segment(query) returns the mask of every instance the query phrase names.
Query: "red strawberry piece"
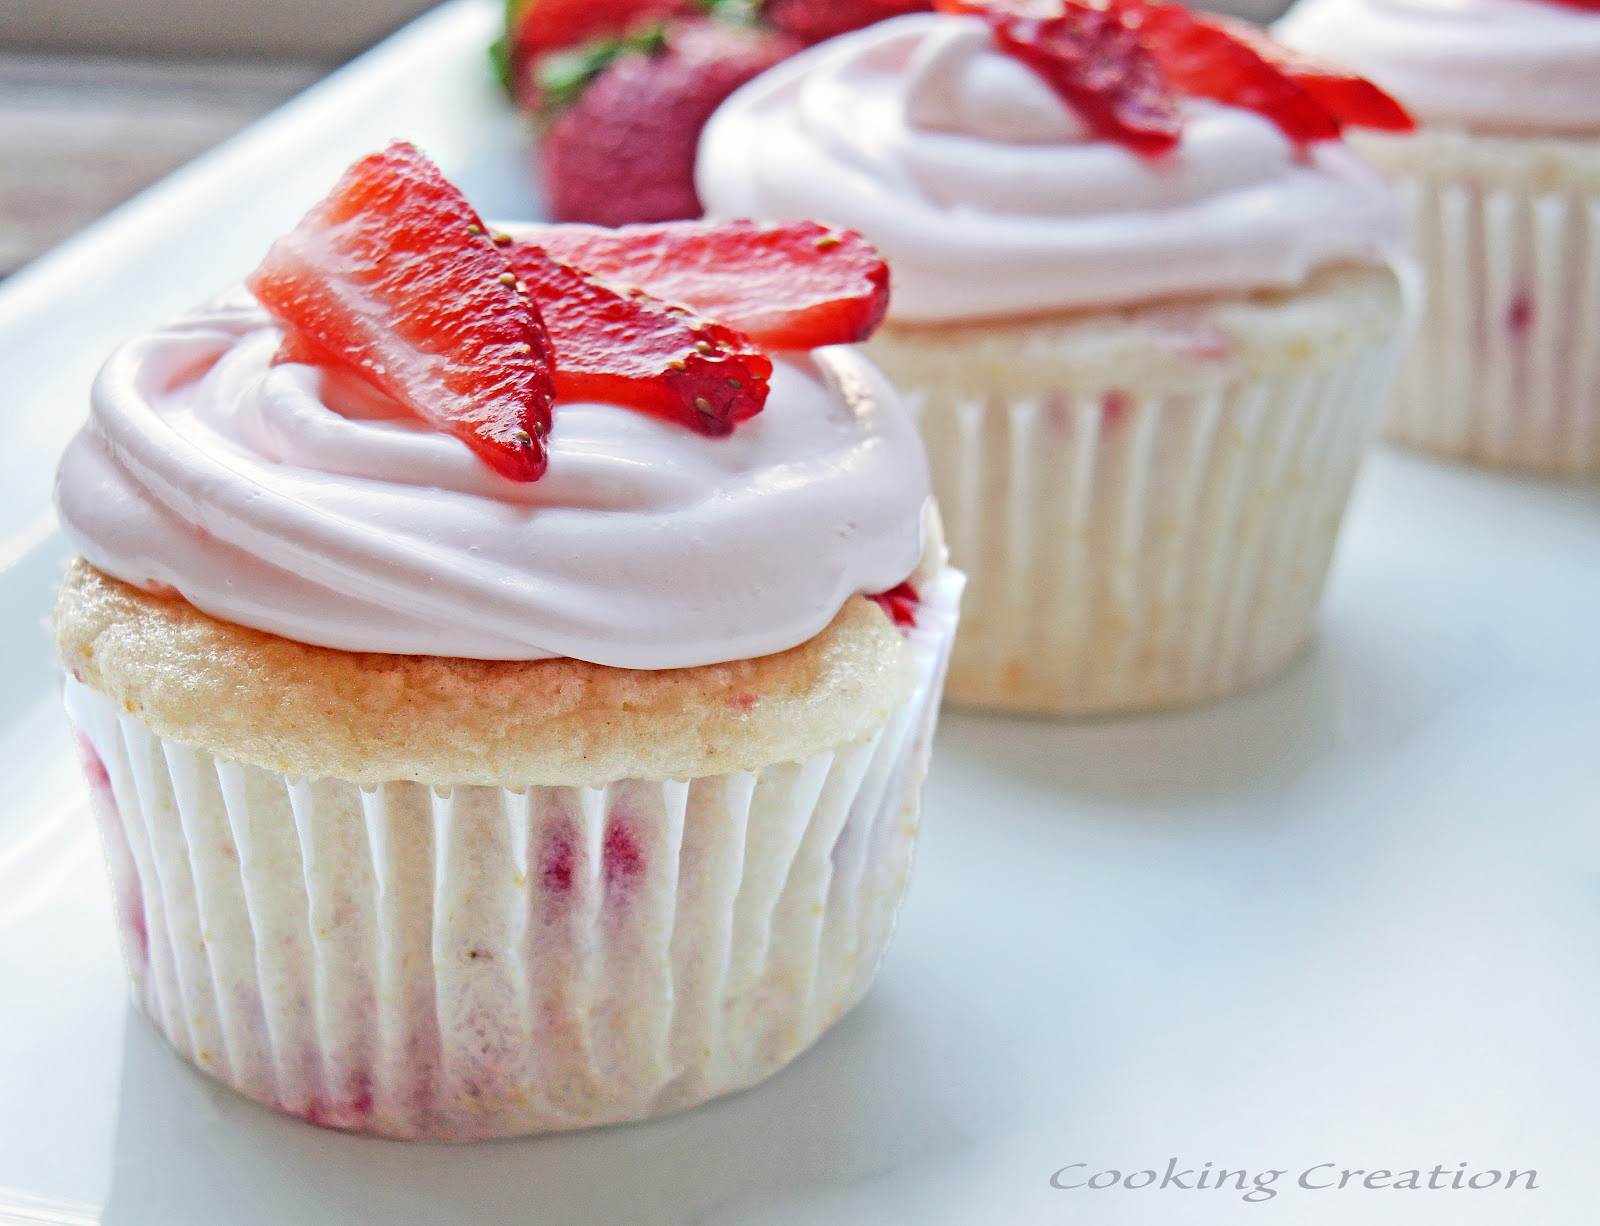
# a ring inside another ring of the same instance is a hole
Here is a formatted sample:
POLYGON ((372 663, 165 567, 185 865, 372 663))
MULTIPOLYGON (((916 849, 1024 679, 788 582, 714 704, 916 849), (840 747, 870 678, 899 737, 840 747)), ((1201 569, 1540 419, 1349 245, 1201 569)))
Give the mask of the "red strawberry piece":
POLYGON ((1152 52, 1171 85, 1182 95, 1205 98, 1258 112, 1274 123, 1297 144, 1339 137, 1343 128, 1338 118, 1319 98, 1222 23, 1197 15, 1175 3, 1128 4, 1129 20, 1135 24, 1142 42, 1152 52))
POLYGON ((637 290, 622 292, 552 257, 536 246, 521 244, 511 249, 516 274, 540 303, 554 352, 556 390, 563 400, 592 399, 627 405, 679 422, 707 435, 727 435, 737 422, 757 414, 765 403, 772 363, 741 334, 637 290))
POLYGON ((652 20, 691 14, 698 8, 692 0, 510 0, 507 16, 508 31, 513 52, 525 61, 549 52, 567 49, 595 39, 623 35, 652 20))
POLYGON ((316 365, 325 361, 331 356, 318 351, 315 347, 296 332, 286 330, 273 359, 273 364, 300 363, 310 365, 316 365))
POLYGON ((398 142, 355 163, 291 233, 276 241, 247 283, 254 294, 297 338, 294 347, 345 362, 418 416, 464 441, 494 470, 514 480, 534 480, 543 475, 554 394, 547 337, 536 309, 516 286, 508 254, 487 235, 483 221, 433 163, 410 144, 398 142))
POLYGON ((897 626, 910 627, 916 625, 916 611, 920 599, 916 590, 909 580, 885 592, 870 594, 868 598, 877 603, 897 626))
POLYGON ((1343 125, 1394 131, 1414 131, 1415 121, 1398 101, 1369 80, 1336 64, 1285 46, 1275 40, 1264 30, 1245 21, 1217 16, 1200 17, 1190 14, 1192 20, 1221 30, 1238 43, 1254 52, 1267 64, 1277 69, 1305 90, 1343 125))
POLYGON ((1555 3, 1567 7, 1594 12, 1600 12, 1600 0, 1548 0, 1548 2, 1555 3))
POLYGON ((1414 132, 1417 123, 1401 103, 1369 80, 1334 66, 1328 66, 1325 70, 1297 69, 1290 75, 1346 126, 1397 132, 1414 132))
POLYGON ((881 322, 889 301, 889 272, 878 252, 857 233, 805 221, 766 224, 744 221, 636 225, 614 230, 583 226, 536 226, 519 231, 517 244, 536 243, 558 258, 617 284, 635 286, 746 333, 759 344, 772 348, 802 349, 865 340, 881 322))
POLYGON ((1182 115, 1162 68, 1135 32, 1128 27, 1120 10, 1067 0, 1051 4, 1046 15, 1030 15, 1033 10, 993 0, 936 0, 936 7, 942 12, 983 16, 990 24, 1000 48, 1034 70, 1096 134, 1112 138, 1139 152, 1153 156, 1175 147, 1182 131, 1182 115))
POLYGON ((770 24, 809 45, 888 19, 912 13, 929 11, 934 7, 931 0, 765 0, 760 9, 761 17, 770 24))
POLYGON ((781 34, 706 20, 684 21, 669 29, 659 50, 626 50, 584 86, 573 104, 554 119, 539 145, 549 212, 554 219, 607 225, 698 217, 703 212, 692 178, 699 133, 712 113, 735 89, 794 52, 798 45, 781 34))

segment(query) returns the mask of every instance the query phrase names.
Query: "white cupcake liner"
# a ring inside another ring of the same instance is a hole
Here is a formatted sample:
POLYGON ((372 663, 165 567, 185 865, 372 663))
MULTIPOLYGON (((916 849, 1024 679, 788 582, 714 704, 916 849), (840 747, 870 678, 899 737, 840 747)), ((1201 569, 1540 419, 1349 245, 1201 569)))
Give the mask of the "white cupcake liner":
POLYGON ((1396 356, 1393 342, 1366 347, 1324 369, 1238 381, 1212 390, 1138 392, 1138 371, 1128 371, 1129 390, 1063 389, 1026 398, 971 398, 937 387, 908 392, 919 416, 953 557, 971 579, 947 694, 959 703, 1039 713, 1088 714, 1189 704, 1234 692, 1276 671, 1301 651, 1310 637, 1342 515, 1363 450, 1373 433, 1396 356))
POLYGON ((1474 463, 1554 475, 1600 477, 1600 197, 1580 191, 1539 190, 1535 180, 1522 191, 1514 182, 1492 186, 1393 173, 1389 175, 1409 213, 1413 250, 1428 275, 1427 304, 1418 336, 1402 368, 1385 432, 1395 442, 1474 463))
POLYGON ((794 763, 685 781, 621 780, 604 787, 444 788, 397 781, 370 791, 337 779, 304 781, 225 761, 158 736, 96 691, 68 679, 65 704, 82 740, 135 997, 186 1060, 252 1098, 320 1125, 392 1137, 454 1140, 517 1135, 632 1120, 684 1108, 756 1082, 797 1056, 864 993, 885 948, 908 877, 918 805, 963 580, 948 570, 925 594, 911 639, 918 665, 917 690, 877 735, 794 763))

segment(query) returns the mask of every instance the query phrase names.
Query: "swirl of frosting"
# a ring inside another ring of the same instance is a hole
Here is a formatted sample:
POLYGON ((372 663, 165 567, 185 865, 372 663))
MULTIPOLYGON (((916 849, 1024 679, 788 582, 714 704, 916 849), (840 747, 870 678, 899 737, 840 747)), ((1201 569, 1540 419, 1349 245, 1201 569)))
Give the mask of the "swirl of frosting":
POLYGON ((1482 129, 1507 131, 1588 132, 1600 131, 1600 14, 1546 0, 1304 0, 1274 30, 1287 43, 1349 64, 1371 77, 1424 119, 1482 129))
POLYGON ((982 19, 918 14, 883 22, 787 61, 738 91, 716 113, 702 137, 696 175, 701 196, 714 216, 813 216, 860 230, 886 254, 895 280, 890 317, 903 321, 963 320, 1135 303, 1168 296, 1293 286, 1330 263, 1384 260, 1400 243, 1400 224, 1394 200, 1377 176, 1337 141, 1301 153, 1271 122, 1251 112, 1202 102, 1186 103, 1188 119, 1179 147, 1157 160, 1088 134, 1074 112, 1034 73, 999 50, 982 19))
POLYGON ((124 346, 110 358, 95 384, 90 419, 62 458, 56 500, 67 536, 92 565, 135 586, 172 588, 209 615, 304 642, 346 650, 517 660, 564 656, 610 666, 653 669, 695 666, 764 655, 796 646, 823 630, 853 593, 885 590, 906 579, 918 565, 929 489, 925 458, 909 417, 880 376, 849 349, 777 355, 767 408, 723 439, 609 404, 559 403, 548 474, 536 483, 516 483, 491 472, 460 440, 429 428, 354 376, 305 365, 271 363, 282 333, 255 302, 241 293, 124 346))

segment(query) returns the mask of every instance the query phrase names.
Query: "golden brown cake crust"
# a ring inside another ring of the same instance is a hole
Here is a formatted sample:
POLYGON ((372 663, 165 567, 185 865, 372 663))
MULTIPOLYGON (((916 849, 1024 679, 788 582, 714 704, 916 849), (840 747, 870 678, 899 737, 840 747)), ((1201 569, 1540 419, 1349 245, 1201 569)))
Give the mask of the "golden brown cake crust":
POLYGON ((998 391, 1016 399, 1056 387, 1091 391, 1119 387, 1140 394, 1203 390, 1238 382, 1327 369, 1390 338, 1403 321, 1404 293, 1399 275, 1385 264, 1359 264, 1324 268, 1296 289, 1168 299, 1122 308, 1091 309, 1015 319, 937 324, 885 324, 866 346, 866 351, 914 402, 919 387, 980 396, 998 391))
POLYGON ((211 618, 176 596, 153 595, 110 578, 80 559, 72 563, 58 594, 53 623, 61 660, 77 679, 111 698, 160 735, 233 760, 298 777, 339 777, 367 785, 396 780, 519 788, 532 785, 596 785, 621 778, 682 779, 800 759, 873 733, 912 691, 915 671, 909 647, 876 604, 853 597, 825 631, 795 649, 762 658, 687 669, 652 671, 611 668, 572 660, 512 662, 348 652, 308 645, 211 618))

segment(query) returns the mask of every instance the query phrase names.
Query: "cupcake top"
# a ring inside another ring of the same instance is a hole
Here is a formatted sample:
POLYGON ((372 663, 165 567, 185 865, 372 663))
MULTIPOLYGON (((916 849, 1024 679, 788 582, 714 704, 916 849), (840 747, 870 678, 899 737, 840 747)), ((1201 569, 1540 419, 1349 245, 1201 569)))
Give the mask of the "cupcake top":
MULTIPOLYGON (((981 12, 906 16, 827 43, 779 66, 739 91, 715 114, 701 142, 697 185, 713 216, 819 215, 866 232, 888 256, 895 276, 892 318, 908 321, 964 320, 1137 303, 1163 297, 1295 286, 1317 269, 1342 262, 1384 260, 1400 241, 1397 209, 1383 183, 1338 140, 1339 119, 1309 133, 1277 116, 1214 99, 1229 92, 1186 81, 1157 54, 1166 45, 1140 32, 1144 12, 1131 5, 1088 11, 1112 26, 1083 34, 1105 41, 1089 55, 1120 65, 1125 78, 1111 89, 1067 79, 1049 53, 1031 55, 1024 19, 981 12), (1106 123, 1105 111, 1136 116, 1131 127, 1106 123)), ((1210 36, 1222 27, 1167 4, 1158 8, 1210 36)))
MULTIPOLYGON (((326 271, 352 266, 350 227, 362 225, 348 182, 273 253, 243 289, 115 352, 95 383, 90 420, 63 456, 56 495, 64 528, 81 555, 103 573, 148 590, 174 590, 203 613, 309 644, 355 651, 509 660, 566 657, 616 667, 665 670, 783 652, 819 634, 854 595, 895 589, 918 567, 928 486, 924 456, 909 418, 878 374, 850 351, 824 343, 855 338, 881 315, 881 265, 859 239, 814 227, 727 227, 718 268, 704 227, 656 227, 634 236, 549 229, 493 237, 474 219, 457 226, 476 256, 499 255, 514 272, 471 281, 500 296, 430 348, 438 322, 420 317, 442 293, 428 273, 441 255, 410 234, 393 260, 418 295, 393 314, 395 286, 364 274, 343 282, 326 271), (678 291, 702 292, 730 316, 736 286, 754 291, 745 333, 642 293, 624 266, 642 257, 678 291), (610 265, 603 281, 549 255, 565 242, 610 265), (788 298, 762 291, 762 279, 786 269, 788 298), (523 329, 516 310, 542 301, 543 323, 523 329), (837 255, 834 270, 819 275, 810 256, 837 255), (489 318, 519 329, 473 334, 489 318)), ((399 166, 432 182, 432 164, 394 148, 351 173, 364 189, 399 166)))
POLYGON ((1303 0, 1275 29, 1287 43, 1344 60, 1366 72, 1427 120, 1485 130, 1578 133, 1600 131, 1600 6, 1551 0, 1303 0))

